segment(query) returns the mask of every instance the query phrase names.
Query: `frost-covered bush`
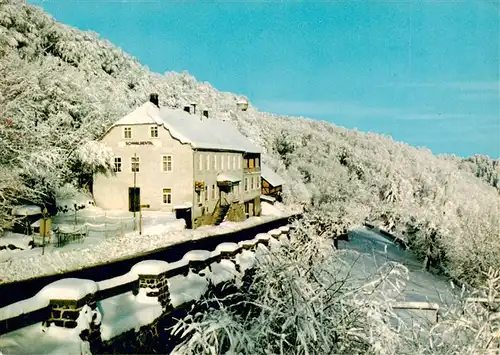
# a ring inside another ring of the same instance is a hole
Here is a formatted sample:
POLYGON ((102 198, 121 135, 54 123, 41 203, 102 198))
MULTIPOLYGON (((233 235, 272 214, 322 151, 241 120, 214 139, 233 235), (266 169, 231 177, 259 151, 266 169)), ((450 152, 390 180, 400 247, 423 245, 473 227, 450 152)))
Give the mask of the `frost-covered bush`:
POLYGON ((460 301, 450 307, 444 315, 444 320, 433 327, 430 331, 428 354, 495 354, 500 353, 500 271, 491 269, 486 275, 486 281, 484 286, 467 294, 463 293, 460 301))
POLYGON ((382 354, 386 355, 407 354, 454 354, 496 354, 500 349, 500 273, 492 270, 486 275, 487 282, 483 288, 470 291, 463 289, 454 302, 442 305, 438 323, 432 323, 415 314, 409 317, 394 311, 395 302, 401 300, 409 275, 406 266, 392 262, 386 263, 367 276, 358 263, 360 255, 353 251, 334 250, 329 236, 336 232, 323 233, 317 232, 315 223, 310 219, 304 219, 296 227, 289 246, 277 250, 258 264, 251 285, 245 288, 235 298, 208 300, 221 306, 185 316, 173 329, 176 335, 185 337, 183 342, 176 347, 174 354, 382 354))
POLYGON ((392 263, 385 264, 368 279, 359 279, 351 274, 352 260, 356 260, 356 252, 335 252, 329 234, 309 232, 316 227, 303 220, 301 226, 293 232, 290 245, 275 252, 257 267, 251 285, 242 292, 237 303, 188 316, 176 326, 175 332, 186 336, 186 340, 176 348, 175 354, 391 354, 395 354, 401 345, 396 331, 390 324, 392 315, 390 301, 402 292, 409 273, 404 266, 392 263))

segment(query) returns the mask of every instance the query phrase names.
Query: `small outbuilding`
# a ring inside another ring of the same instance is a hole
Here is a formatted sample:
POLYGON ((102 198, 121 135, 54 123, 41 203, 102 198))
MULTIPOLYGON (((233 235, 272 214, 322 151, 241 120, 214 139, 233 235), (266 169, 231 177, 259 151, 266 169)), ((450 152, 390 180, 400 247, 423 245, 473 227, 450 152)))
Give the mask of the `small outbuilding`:
POLYGON ((268 196, 277 200, 277 201, 281 201, 282 187, 285 183, 284 179, 270 168, 266 165, 262 164, 261 167, 261 194, 264 196, 268 196))
POLYGON ((31 235, 38 226, 39 229, 39 220, 43 217, 41 207, 36 205, 17 205, 12 210, 12 214, 16 220, 13 226, 12 231, 15 233, 31 235))

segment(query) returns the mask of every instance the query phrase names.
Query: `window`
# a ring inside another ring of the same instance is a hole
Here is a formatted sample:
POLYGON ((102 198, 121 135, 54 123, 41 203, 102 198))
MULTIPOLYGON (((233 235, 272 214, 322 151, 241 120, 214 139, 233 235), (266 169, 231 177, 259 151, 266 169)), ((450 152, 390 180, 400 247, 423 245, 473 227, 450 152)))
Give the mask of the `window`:
POLYGON ((115 157, 114 160, 114 172, 121 172, 122 170, 122 162, 121 157, 115 157))
POLYGON ((253 159, 249 159, 248 163, 248 167, 252 169, 255 168, 255 160, 252 158, 253 159))
POLYGON ((236 156, 233 156, 233 169, 236 169, 236 156))
POLYGON ((171 172, 172 170, 172 156, 170 155, 162 155, 162 171, 165 172, 171 172))
POLYGON ((172 202, 172 198, 171 189, 169 188, 165 188, 164 187, 162 196, 163 198, 163 204, 171 204, 172 202))
POLYGON ((208 195, 209 197, 208 192, 208 185, 205 185, 204 191, 205 193, 205 201, 208 201, 208 195))
POLYGON ((200 153, 199 158, 199 170, 202 171, 203 169, 203 157, 200 153))
POLYGON ((139 172, 140 161, 139 157, 135 156, 136 157, 131 157, 131 172, 139 172))
POLYGON ((158 136, 158 127, 156 126, 151 126, 150 131, 150 137, 153 138, 157 138, 158 136))
POLYGON ((251 179, 250 190, 253 190, 254 188, 254 178, 252 175, 251 179))
POLYGON ((221 170, 224 170, 224 155, 221 155, 221 170))
POLYGON ((216 192, 215 185, 212 185, 212 199, 215 199, 216 195, 216 192))
POLYGON ((255 167, 258 168, 259 166, 259 162, 260 164, 259 158, 255 158, 255 167))
POLYGON ((244 190, 247 191, 248 191, 248 178, 245 178, 244 181, 244 190))
POLYGON ((210 170, 210 156, 208 153, 206 156, 206 169, 207 171, 210 170))
POLYGON ((249 161, 246 157, 244 160, 244 168, 249 168, 249 161))
POLYGON ((256 182, 257 186, 256 185, 257 189, 260 189, 260 178, 258 177, 256 178, 257 184, 256 182))
POLYGON ((123 130, 124 138, 127 139, 131 139, 132 137, 132 132, 131 127, 124 127, 124 132, 123 130))
POLYGON ((214 155, 213 158, 213 170, 217 170, 217 155, 214 155))

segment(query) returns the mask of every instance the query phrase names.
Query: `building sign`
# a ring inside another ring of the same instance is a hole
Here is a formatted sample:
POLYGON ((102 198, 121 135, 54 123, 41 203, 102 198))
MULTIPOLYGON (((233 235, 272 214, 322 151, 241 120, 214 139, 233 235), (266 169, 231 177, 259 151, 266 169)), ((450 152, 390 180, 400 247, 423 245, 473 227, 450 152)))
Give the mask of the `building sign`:
POLYGON ((153 142, 151 141, 127 141, 124 143, 128 146, 133 145, 153 145, 153 142))
POLYGON ((162 145, 161 141, 159 140, 151 140, 149 141, 119 141, 118 144, 119 147, 135 147, 140 146, 151 147, 155 146, 157 147, 161 147, 162 145))

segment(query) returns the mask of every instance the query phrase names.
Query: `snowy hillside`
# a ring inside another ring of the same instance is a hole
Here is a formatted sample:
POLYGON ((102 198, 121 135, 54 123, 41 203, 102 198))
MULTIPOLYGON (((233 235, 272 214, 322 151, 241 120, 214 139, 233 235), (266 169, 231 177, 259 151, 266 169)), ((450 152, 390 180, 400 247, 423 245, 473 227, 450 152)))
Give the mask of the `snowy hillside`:
POLYGON ((56 22, 39 8, 27 5, 18 0, 0 1, 0 167, 0 231, 9 225, 8 215, 12 204, 27 201, 52 203, 56 187, 68 182, 84 187, 89 184, 93 172, 109 169, 109 153, 94 141, 112 123, 146 100, 151 92, 159 93, 160 105, 179 108, 193 101, 216 118, 233 121, 240 131, 264 149, 263 161, 283 176, 287 183, 284 192, 287 202, 305 201, 321 206, 339 220, 339 233, 344 227, 370 220, 402 235, 418 253, 432 255, 432 260, 454 276, 471 281, 480 276, 479 271, 500 265, 499 217, 499 195, 494 187, 476 177, 473 170, 460 168, 457 160, 433 156, 430 151, 395 142, 390 137, 344 129, 323 121, 273 115, 261 112, 251 105, 247 112, 237 112, 236 102, 244 96, 219 92, 208 84, 199 82, 187 73, 152 73, 133 58, 94 33, 81 31, 56 22))

